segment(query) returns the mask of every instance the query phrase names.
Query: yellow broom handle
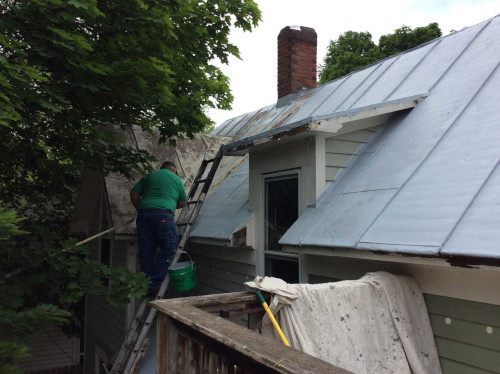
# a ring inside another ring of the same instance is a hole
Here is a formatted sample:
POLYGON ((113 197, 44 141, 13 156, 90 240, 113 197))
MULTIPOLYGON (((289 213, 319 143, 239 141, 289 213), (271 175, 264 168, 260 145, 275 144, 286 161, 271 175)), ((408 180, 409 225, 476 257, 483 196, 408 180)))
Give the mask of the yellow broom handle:
POLYGON ((269 317, 273 325, 280 337, 282 341, 286 346, 290 346, 280 327, 274 317, 272 313, 268 307, 267 303, 263 297, 259 290, 255 290, 256 293, 262 305, 269 317))

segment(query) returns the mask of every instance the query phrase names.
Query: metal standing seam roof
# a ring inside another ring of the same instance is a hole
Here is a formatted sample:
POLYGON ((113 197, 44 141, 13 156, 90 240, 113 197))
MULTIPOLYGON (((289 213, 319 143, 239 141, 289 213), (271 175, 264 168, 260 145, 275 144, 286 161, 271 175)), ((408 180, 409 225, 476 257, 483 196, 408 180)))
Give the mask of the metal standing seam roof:
MULTIPOLYGON (((413 110, 405 110, 392 117, 349 163, 335 181, 330 184, 314 207, 309 208, 280 240, 281 245, 355 248, 363 250, 378 250, 421 255, 461 255, 500 258, 500 250, 494 246, 500 239, 500 197, 494 192, 500 177, 497 165, 500 153, 496 141, 500 135, 499 90, 495 90, 499 83, 500 41, 500 17, 496 17, 389 58, 313 89, 299 93, 287 103, 281 102, 224 122, 212 134, 233 137, 233 141, 226 149, 251 145, 260 139, 285 132, 315 121, 344 116, 348 117, 366 109, 426 96, 413 110)), ((192 234, 197 237, 228 240, 234 232, 246 224, 253 214, 248 208, 248 166, 246 162, 207 198, 192 234)))
MULTIPOLYGON (((498 167, 500 159, 500 89, 500 16, 479 24, 380 63, 390 66, 359 97, 356 102, 366 104, 380 99, 388 100, 418 92, 428 91, 429 95, 408 114, 397 116, 378 133, 352 161, 335 183, 331 183, 314 208, 309 208, 279 241, 282 245, 356 248, 362 250, 375 250, 422 255, 461 255, 500 259, 500 196, 497 192, 500 185, 500 171, 498 167), (399 71, 391 71, 399 64, 406 76, 399 71), (412 55, 416 56, 417 62, 410 62, 412 55), (398 82, 390 87, 392 79, 398 82)), ((380 70, 372 66, 372 72, 380 70)))

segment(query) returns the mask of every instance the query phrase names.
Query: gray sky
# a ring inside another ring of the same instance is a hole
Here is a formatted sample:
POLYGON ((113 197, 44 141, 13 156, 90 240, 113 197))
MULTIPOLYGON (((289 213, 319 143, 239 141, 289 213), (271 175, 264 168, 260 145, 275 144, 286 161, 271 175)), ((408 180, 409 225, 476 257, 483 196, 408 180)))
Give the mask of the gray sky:
POLYGON ((231 42, 239 47, 242 60, 231 58, 228 65, 223 65, 222 70, 230 79, 230 85, 234 98, 232 111, 210 110, 207 114, 218 125, 226 120, 274 103, 277 99, 277 36, 283 27, 294 25, 313 27, 318 35, 317 62, 322 65, 329 41, 336 38, 346 30, 371 32, 374 43, 378 44, 378 40, 381 35, 392 33, 403 25, 412 27, 425 26, 432 22, 438 22, 444 36, 452 30, 460 30, 465 27, 471 26, 500 14, 500 0, 349 0, 345 1, 323 0, 256 0, 262 13, 262 21, 254 31, 245 33, 239 30, 233 30, 230 37, 231 42))

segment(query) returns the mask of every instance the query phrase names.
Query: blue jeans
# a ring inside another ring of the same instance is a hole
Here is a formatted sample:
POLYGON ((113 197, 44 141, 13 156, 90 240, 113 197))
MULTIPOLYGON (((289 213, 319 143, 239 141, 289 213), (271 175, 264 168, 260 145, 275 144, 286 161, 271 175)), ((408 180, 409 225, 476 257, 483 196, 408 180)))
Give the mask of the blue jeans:
POLYGON ((139 209, 138 214, 137 221, 139 256, 141 269, 151 281, 150 288, 159 288, 163 280, 170 265, 178 245, 178 235, 173 213, 168 210, 160 209, 139 209), (160 249, 160 254, 156 258, 156 250, 158 246, 160 249))

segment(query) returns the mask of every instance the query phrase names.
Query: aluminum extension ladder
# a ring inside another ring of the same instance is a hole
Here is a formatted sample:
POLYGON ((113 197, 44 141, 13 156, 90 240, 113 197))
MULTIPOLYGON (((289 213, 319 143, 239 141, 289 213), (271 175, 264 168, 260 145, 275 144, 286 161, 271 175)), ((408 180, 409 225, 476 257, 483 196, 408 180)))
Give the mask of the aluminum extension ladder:
MULTIPOLYGON (((132 374, 136 372, 149 342, 146 337, 158 311, 148 305, 150 300, 144 297, 141 301, 124 341, 110 371, 111 374, 132 374)), ((187 197, 187 206, 182 209, 177 221, 177 225, 182 236, 180 240, 179 245, 174 255, 171 265, 176 264, 180 257, 188 240, 191 229, 196 219, 207 194, 217 169, 223 156, 223 146, 221 146, 213 159, 204 158, 187 197), (207 175, 203 178, 208 164, 212 164, 207 175), (201 187, 198 197, 195 198, 199 187, 201 187)), ((155 298, 156 300, 164 298, 170 279, 168 272, 155 298)))

